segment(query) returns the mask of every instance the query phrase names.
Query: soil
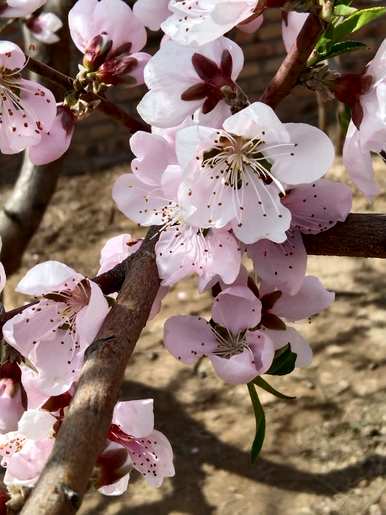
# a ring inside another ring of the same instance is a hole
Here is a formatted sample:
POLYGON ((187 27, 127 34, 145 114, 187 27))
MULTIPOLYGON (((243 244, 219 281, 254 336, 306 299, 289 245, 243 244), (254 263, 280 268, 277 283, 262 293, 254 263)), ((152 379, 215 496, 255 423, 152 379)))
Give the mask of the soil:
MULTIPOLYGON (((330 309, 302 328, 316 354, 312 366, 283 378, 274 378, 271 383, 281 390, 298 398, 294 401, 281 401, 264 392, 261 396, 267 416, 267 438, 262 454, 255 465, 250 464, 249 449, 254 433, 254 420, 246 386, 225 386, 205 361, 195 370, 174 360, 162 346, 162 329, 165 318, 176 313, 208 313, 210 306, 209 296, 197 294, 193 278, 183 282, 165 299, 162 313, 146 328, 128 369, 121 399, 154 397, 157 425, 172 441, 175 453, 176 477, 166 481, 160 489, 151 489, 134 472, 128 492, 122 497, 108 498, 96 493, 87 494, 80 515, 150 515, 179 514, 200 515, 214 514, 229 515, 386 515, 386 340, 385 336, 386 268, 384 261, 373 259, 310 257, 309 273, 320 276, 326 287, 336 291, 336 301, 330 309)), ((86 274, 94 274, 98 266, 99 250, 108 238, 123 232, 140 233, 139 229, 130 224, 114 209, 110 193, 113 179, 122 172, 122 168, 96 174, 63 179, 41 227, 24 258, 22 271, 9 280, 5 298, 7 308, 23 301, 11 289, 30 266, 47 259, 58 259, 86 274)), ((354 211, 371 210, 386 213, 386 194, 381 195, 370 208, 361 195, 355 195, 354 211)), ((343 168, 338 162, 331 175, 344 177, 343 168)), ((378 173, 384 192, 386 183, 379 165, 378 173)))

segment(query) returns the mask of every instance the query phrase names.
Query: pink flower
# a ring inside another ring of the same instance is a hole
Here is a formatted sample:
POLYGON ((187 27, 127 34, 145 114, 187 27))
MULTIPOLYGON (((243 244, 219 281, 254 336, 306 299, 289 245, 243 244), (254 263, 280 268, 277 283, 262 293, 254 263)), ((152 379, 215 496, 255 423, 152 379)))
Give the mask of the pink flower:
POLYGON ((57 419, 47 411, 43 410, 28 410, 23 415, 19 421, 17 431, 11 432, 0 436, 0 448, 1 466, 6 468, 4 479, 4 484, 10 487, 15 485, 18 486, 33 487, 37 481, 41 472, 45 465, 52 450, 54 442, 54 426, 57 419))
POLYGON ((164 32, 172 39, 178 43, 185 45, 202 45, 208 43, 217 39, 233 28, 253 15, 258 2, 257 0, 189 0, 182 2, 179 0, 171 0, 169 3, 169 9, 173 14, 163 22, 161 26, 164 32))
POLYGON ((105 245, 101 250, 99 275, 109 271, 128 257, 136 252, 141 247, 142 240, 134 240, 130 234, 122 234, 107 241, 105 245))
POLYGON ((201 356, 208 356, 218 375, 227 383, 236 384, 246 383, 268 370, 274 357, 274 349, 270 338, 256 328, 261 321, 261 302, 247 287, 235 286, 225 289, 215 299, 212 310, 212 320, 208 322, 200 317, 190 316, 176 316, 169 319, 165 325, 164 342, 167 349, 178 359, 187 364, 194 364, 201 356))
POLYGON ((7 154, 14 154, 40 142, 44 133, 49 131, 54 121, 56 113, 56 102, 52 93, 44 87, 33 81, 22 79, 20 73, 25 65, 26 58, 21 49, 13 43, 8 41, 0 41, 0 99, 1 103, 0 130, 0 152, 7 154))
POLYGON ((186 222, 187 214, 178 199, 178 191, 181 181, 181 170, 178 166, 169 164, 176 159, 170 141, 159 135, 137 132, 130 140, 132 149, 138 157, 132 163, 133 173, 120 176, 113 187, 113 197, 118 207, 127 217, 144 226, 157 225, 161 226, 159 240, 156 245, 157 265, 163 286, 171 286, 183 277, 196 272, 200 278, 200 289, 204 289, 215 277, 220 276, 225 282, 230 283, 237 277, 240 266, 241 256, 239 247, 233 236, 226 231, 202 231, 199 226, 193 226, 186 222))
POLYGON ((52 13, 48 12, 44 12, 36 16, 32 16, 26 20, 26 25, 33 34, 36 39, 46 44, 52 44, 57 43, 60 39, 56 33, 62 28, 63 24, 59 17, 52 13))
POLYGON ((7 362, 0 366, 0 435, 17 429, 18 422, 24 411, 22 400, 21 375, 18 364, 7 362))
POLYGON ((47 164, 56 160, 63 156, 67 151, 70 146, 75 129, 76 120, 70 109, 64 106, 60 105, 57 108, 57 115, 50 129, 47 133, 43 133, 39 144, 29 147, 29 156, 33 164, 40 166, 47 164))
POLYGON ((79 50, 85 55, 84 64, 88 71, 96 71, 99 79, 108 84, 131 81, 132 85, 143 83, 143 69, 150 56, 139 51, 145 46, 147 37, 145 28, 126 3, 121 0, 78 0, 69 13, 69 25, 72 39, 79 50))
POLYGON ((15 17, 25 17, 31 14, 45 4, 47 0, 6 0, 5 5, 0 5, 0 17, 12 18, 15 17))
MULTIPOLYGON (((386 87, 386 40, 384 40, 373 59, 367 66, 366 73, 355 79, 365 86, 365 92, 358 97, 358 106, 354 105, 353 118, 349 126, 343 150, 343 161, 353 181, 357 186, 367 197, 372 198, 378 193, 379 189, 374 179, 372 163, 371 152, 381 154, 384 158, 386 150, 386 105, 385 101, 386 87)), ((355 81, 352 77, 350 83, 355 81)), ((359 91, 363 90, 360 86, 359 91)))
POLYGON ((297 354, 295 367, 305 367, 309 365, 312 359, 312 351, 309 345, 297 330, 289 326, 287 322, 295 322, 304 320, 313 316, 325 309, 334 301, 335 294, 325 289, 317 277, 309 276, 305 277, 301 287, 295 295, 275 289, 263 282, 259 289, 254 280, 249 275, 243 266, 234 286, 248 287, 255 297, 261 301, 261 319, 257 328, 262 331, 272 340, 275 350, 279 350, 289 345, 293 353, 297 354))
POLYGON ((293 295, 297 293, 302 285, 306 273, 307 257, 301 234, 317 234, 331 228, 339 221, 344 222, 350 212, 352 203, 352 194, 350 189, 343 184, 321 179, 315 183, 298 186, 290 190, 282 202, 290 210, 292 217, 291 226, 287 233, 287 240, 279 245, 268 240, 261 240, 248 247, 248 253, 254 263, 255 271, 265 284, 293 295))
POLYGON ((283 41, 285 48, 288 53, 293 45, 295 44, 297 37, 303 26, 306 20, 310 13, 302 13, 291 11, 287 13, 285 12, 283 13, 282 28, 282 33, 283 41))
POLYGON ((120 402, 115 406, 112 423, 108 436, 109 444, 103 454, 110 453, 120 447, 127 451, 127 456, 119 466, 121 473, 118 481, 111 483, 107 482, 98 489, 105 495, 121 495, 127 488, 131 468, 135 469, 143 475, 148 484, 157 487, 161 486, 165 477, 173 477, 175 473, 173 462, 173 454, 171 446, 164 434, 154 429, 153 399, 120 402))
POLYGON ((324 288, 318 278, 311 276, 306 276, 301 287, 295 295, 290 295, 279 290, 273 291, 263 285, 263 289, 264 293, 260 297, 263 308, 262 309, 261 330, 272 340, 276 351, 288 345, 293 353, 297 354, 297 358, 295 364, 296 367, 306 367, 311 363, 312 357, 312 351, 309 345, 298 331, 292 327, 288 326, 288 322, 294 322, 304 320, 313 316, 325 309, 334 301, 335 295, 324 288))
POLYGON ((36 370, 36 387, 45 394, 58 395, 67 391, 79 373, 85 351, 95 338, 109 310, 108 304, 99 286, 63 264, 55 261, 49 261, 33 267, 19 283, 15 291, 41 297, 38 303, 27 308, 4 325, 3 332, 5 340, 31 362, 36 370))
POLYGON ((150 91, 142 99, 137 108, 140 115, 149 124, 164 128, 176 126, 189 116, 197 112, 201 115, 201 120, 207 123, 211 122, 216 126, 222 123, 226 117, 230 115, 230 108, 224 101, 224 88, 236 95, 236 87, 235 82, 242 69, 244 60, 241 48, 235 43, 229 39, 222 37, 197 49, 180 45, 172 41, 165 42, 159 50, 151 59, 145 68, 145 82, 150 91))
MULTIPOLYGON (((98 276, 109 271, 128 257, 136 252, 140 247, 143 240, 134 240, 130 234, 124 234, 114 237, 107 241, 101 252, 100 261, 100 268, 98 272, 98 276)), ((152 320, 160 311, 163 298, 167 295, 169 288, 161 286, 153 303, 148 320, 152 320)))
POLYGON ((145 26, 152 30, 159 30, 163 21, 166 20, 171 13, 168 7, 169 0, 137 0, 133 7, 133 11, 139 20, 140 19, 145 26))
POLYGON ((264 238, 279 243, 286 240, 291 218, 290 212, 281 201, 280 196, 284 194, 287 187, 313 182, 326 173, 334 158, 334 148, 328 137, 320 130, 307 124, 297 123, 282 124, 270 106, 257 102, 225 120, 222 131, 197 125, 185 128, 177 132, 176 149, 179 163, 185 173, 179 193, 180 201, 186 210, 192 212, 187 221, 195 226, 221 228, 230 225, 237 238, 244 243, 250 244, 264 238), (315 151, 319 157, 315 160, 315 151))

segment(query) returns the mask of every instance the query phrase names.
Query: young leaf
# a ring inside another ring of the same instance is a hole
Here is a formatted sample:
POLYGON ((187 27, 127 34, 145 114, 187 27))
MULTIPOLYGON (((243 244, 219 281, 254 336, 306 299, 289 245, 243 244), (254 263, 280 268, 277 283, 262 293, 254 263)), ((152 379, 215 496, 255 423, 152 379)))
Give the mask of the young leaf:
POLYGON ((342 42, 332 43, 330 46, 323 51, 318 51, 318 58, 316 62, 319 62, 339 55, 357 50, 367 46, 364 43, 355 41, 346 41, 342 42))
POLYGON ((341 23, 332 28, 331 39, 335 42, 341 40, 348 35, 359 30, 363 27, 369 23, 386 14, 386 7, 372 7, 358 10, 349 16, 341 23))
POLYGON ((296 397, 290 396, 283 394, 277 390, 264 380, 262 377, 259 376, 253 380, 253 383, 269 393, 280 399, 285 400, 292 400, 296 399, 296 397))
POLYGON ((295 367, 295 363, 297 356, 296 354, 292 352, 288 344, 286 347, 276 352, 273 362, 270 368, 266 373, 270 375, 285 375, 289 374, 293 371, 295 367))
POLYGON ((357 11, 357 9, 347 5, 341 4, 340 5, 336 5, 334 8, 333 14, 336 16, 342 16, 346 17, 351 15, 352 14, 357 11))
POLYGON ((262 448, 265 436, 265 416, 264 411, 257 394, 253 383, 248 383, 248 389, 252 403, 254 411, 256 423, 256 431, 254 440, 252 445, 251 452, 251 459, 252 463, 255 463, 260 452, 262 448))

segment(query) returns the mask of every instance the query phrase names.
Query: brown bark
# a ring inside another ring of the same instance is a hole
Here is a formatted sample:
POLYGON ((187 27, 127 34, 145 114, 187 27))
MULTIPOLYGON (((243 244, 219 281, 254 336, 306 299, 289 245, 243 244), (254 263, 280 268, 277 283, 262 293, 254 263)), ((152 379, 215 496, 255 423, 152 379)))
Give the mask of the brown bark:
POLYGON ((291 91, 297 83, 300 75, 303 71, 316 43, 323 31, 323 22, 315 14, 310 14, 298 36, 296 41, 284 60, 273 78, 259 99, 272 107, 276 107, 291 91))
POLYGON ((159 287, 159 282, 154 251, 156 239, 154 230, 150 230, 142 246, 136 255, 127 274, 116 304, 112 309, 88 354, 76 392, 68 413, 60 429, 51 457, 44 470, 38 483, 21 513, 27 515, 67 515, 75 513, 88 486, 90 477, 98 454, 103 447, 111 419, 114 406, 117 401, 126 366, 141 332, 147 321, 151 307, 159 287))

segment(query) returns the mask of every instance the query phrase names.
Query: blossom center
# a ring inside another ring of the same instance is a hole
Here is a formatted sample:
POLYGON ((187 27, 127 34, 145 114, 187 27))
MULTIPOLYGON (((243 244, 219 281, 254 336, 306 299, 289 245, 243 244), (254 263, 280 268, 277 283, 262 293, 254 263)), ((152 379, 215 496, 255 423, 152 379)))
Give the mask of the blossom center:
POLYGON ((208 168, 215 173, 215 179, 222 178, 222 182, 226 186, 239 190, 244 186, 248 186, 251 180, 256 179, 261 179, 266 185, 274 182, 281 192, 285 195, 285 190, 281 183, 277 180, 271 172, 273 154, 270 158, 269 151, 282 146, 294 146, 294 144, 275 145, 267 147, 265 141, 257 137, 252 139, 247 139, 224 132, 218 131, 218 138, 214 141, 215 146, 203 154, 203 164, 204 168, 208 168))
POLYGON ((226 328, 217 325, 211 328, 216 338, 217 342, 217 347, 213 354, 225 359, 229 359, 234 356, 242 353, 249 348, 246 338, 246 330, 236 334, 234 334, 226 328))

